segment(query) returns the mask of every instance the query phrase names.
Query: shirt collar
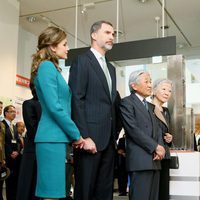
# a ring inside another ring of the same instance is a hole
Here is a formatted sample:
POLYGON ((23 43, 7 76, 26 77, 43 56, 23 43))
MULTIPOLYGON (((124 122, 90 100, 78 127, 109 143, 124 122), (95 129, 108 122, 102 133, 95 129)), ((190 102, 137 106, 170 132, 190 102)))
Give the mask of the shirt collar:
POLYGON ((4 119, 5 118, 1 115, 0 117, 0 121, 3 121, 4 119))
POLYGON ((104 57, 106 56, 101 55, 97 50, 91 47, 90 49, 93 53, 94 55, 97 59, 98 60, 102 57, 106 58, 104 57))
POLYGON ((5 118, 5 120, 9 127, 11 124, 11 122, 5 118))
POLYGON ((142 103, 144 99, 146 99, 137 93, 134 94, 139 98, 139 99, 142 103))

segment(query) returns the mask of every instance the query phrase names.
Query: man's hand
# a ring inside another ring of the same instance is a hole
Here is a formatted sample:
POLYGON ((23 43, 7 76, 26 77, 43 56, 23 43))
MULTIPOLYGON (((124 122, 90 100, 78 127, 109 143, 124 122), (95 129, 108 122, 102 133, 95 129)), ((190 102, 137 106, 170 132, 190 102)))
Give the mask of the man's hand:
POLYGON ((158 144, 155 151, 155 154, 153 159, 156 160, 158 159, 161 160, 163 159, 165 155, 165 151, 164 147, 158 144))
POLYGON ((95 154, 97 151, 96 145, 92 139, 88 137, 88 138, 85 139, 85 143, 83 147, 83 149, 91 153, 95 154))
POLYGON ((11 153, 11 157, 14 159, 20 154, 16 151, 14 151, 11 153))
POLYGON ((118 152, 118 154, 124 156, 122 157, 126 157, 126 154, 124 150, 123 149, 119 149, 118 152))

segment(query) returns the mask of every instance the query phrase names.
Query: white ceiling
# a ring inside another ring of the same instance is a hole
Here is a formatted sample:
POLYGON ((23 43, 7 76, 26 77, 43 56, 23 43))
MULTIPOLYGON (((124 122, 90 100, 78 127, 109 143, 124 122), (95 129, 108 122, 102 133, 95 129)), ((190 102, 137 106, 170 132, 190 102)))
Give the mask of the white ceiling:
MULTIPOLYGON (((75 38, 74 40, 75 30, 76 0, 20 0, 20 25, 25 29, 37 35, 46 27, 50 24, 57 25, 64 28, 68 33, 68 39, 70 48, 74 48, 75 38), (30 23, 26 18, 30 16, 37 18, 34 22, 30 23)), ((195 54, 199 56, 200 52, 200 0, 165 0, 166 7, 165 18, 165 25, 170 26, 165 32, 165 36, 176 36, 177 40, 177 46, 181 47, 183 48, 177 48, 178 53, 183 53, 187 55, 195 54)), ((160 4, 163 0, 149 0, 145 3, 142 3, 137 0, 119 0, 119 28, 123 33, 119 38, 119 42, 133 41, 153 38, 157 37, 157 27, 155 17, 160 17, 159 26, 159 37, 161 37, 161 19, 162 13, 160 4)), ((113 23, 114 27, 116 27, 116 16, 117 0, 78 0, 78 47, 89 46, 90 43, 89 30, 93 22, 100 20, 107 20, 113 23), (80 13, 84 5, 90 5, 85 13, 85 14, 80 13), (92 7, 91 3, 95 3, 92 7)))

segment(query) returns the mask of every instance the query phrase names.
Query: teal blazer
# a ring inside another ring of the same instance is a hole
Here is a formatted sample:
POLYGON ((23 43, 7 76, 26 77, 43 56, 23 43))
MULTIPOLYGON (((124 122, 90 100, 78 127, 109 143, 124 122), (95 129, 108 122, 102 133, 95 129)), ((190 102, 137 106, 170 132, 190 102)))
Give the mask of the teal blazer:
POLYGON ((41 117, 36 134, 35 142, 70 142, 74 140, 78 140, 80 137, 80 133, 74 122, 72 121, 71 116, 71 92, 69 87, 59 71, 58 71, 53 63, 49 61, 45 61, 40 64, 34 82, 36 89, 37 94, 42 108, 42 113, 41 117))

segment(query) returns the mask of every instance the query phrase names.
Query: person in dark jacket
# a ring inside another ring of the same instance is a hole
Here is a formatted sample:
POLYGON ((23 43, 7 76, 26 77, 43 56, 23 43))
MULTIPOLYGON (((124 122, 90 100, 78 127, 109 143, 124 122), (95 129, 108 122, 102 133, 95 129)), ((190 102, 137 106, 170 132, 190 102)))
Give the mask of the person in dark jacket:
POLYGON ((24 150, 21 163, 20 170, 18 185, 17 192, 17 200, 34 200, 39 199, 35 197, 36 175, 36 166, 35 145, 34 140, 41 114, 41 107, 37 97, 35 89, 33 84, 31 82, 30 87, 33 96, 34 97, 30 99, 25 101, 24 102, 22 106, 23 110, 23 117, 27 131, 24 146, 24 150))
POLYGON ((161 162, 161 165, 162 169, 160 173, 159 195, 159 200, 169 200, 169 176, 170 156, 170 150, 169 148, 171 144, 173 138, 170 132, 170 114, 168 108, 163 106, 164 103, 168 102, 171 96, 172 92, 172 81, 171 81, 167 79, 159 79, 154 82, 153 87, 153 97, 152 102, 155 106, 154 112, 158 120, 158 123, 162 131, 163 140, 166 153, 164 158, 161 162))
POLYGON ((126 170, 126 147, 125 142, 126 144, 125 138, 125 134, 120 138, 118 142, 117 149, 118 157, 117 162, 118 160, 118 182, 119 196, 126 196, 127 194, 127 190, 126 192, 128 180, 128 174, 126 170))
POLYGON ((10 175, 6 180, 6 196, 7 200, 16 200, 17 185, 18 181, 20 164, 21 160, 21 153, 20 155, 21 149, 21 142, 17 132, 16 128, 13 123, 14 118, 15 120, 16 114, 16 110, 14 106, 13 105, 9 105, 4 108, 4 120, 1 122, 4 124, 5 128, 5 151, 6 165, 10 170, 10 175))
POLYGON ((114 37, 114 30, 112 25, 110 22, 102 21, 97 21, 91 27, 90 32, 92 45, 90 49, 83 54, 78 56, 70 68, 69 85, 72 92, 72 117, 80 131, 81 135, 86 141, 90 141, 90 144, 94 151, 90 148, 86 151, 79 150, 74 152, 75 186, 74 194, 76 200, 89 200, 98 199, 109 200, 113 199, 114 160, 115 158, 115 147, 117 135, 116 124, 116 102, 117 98, 116 81, 116 74, 114 66, 107 61, 106 52, 112 48, 114 37))

